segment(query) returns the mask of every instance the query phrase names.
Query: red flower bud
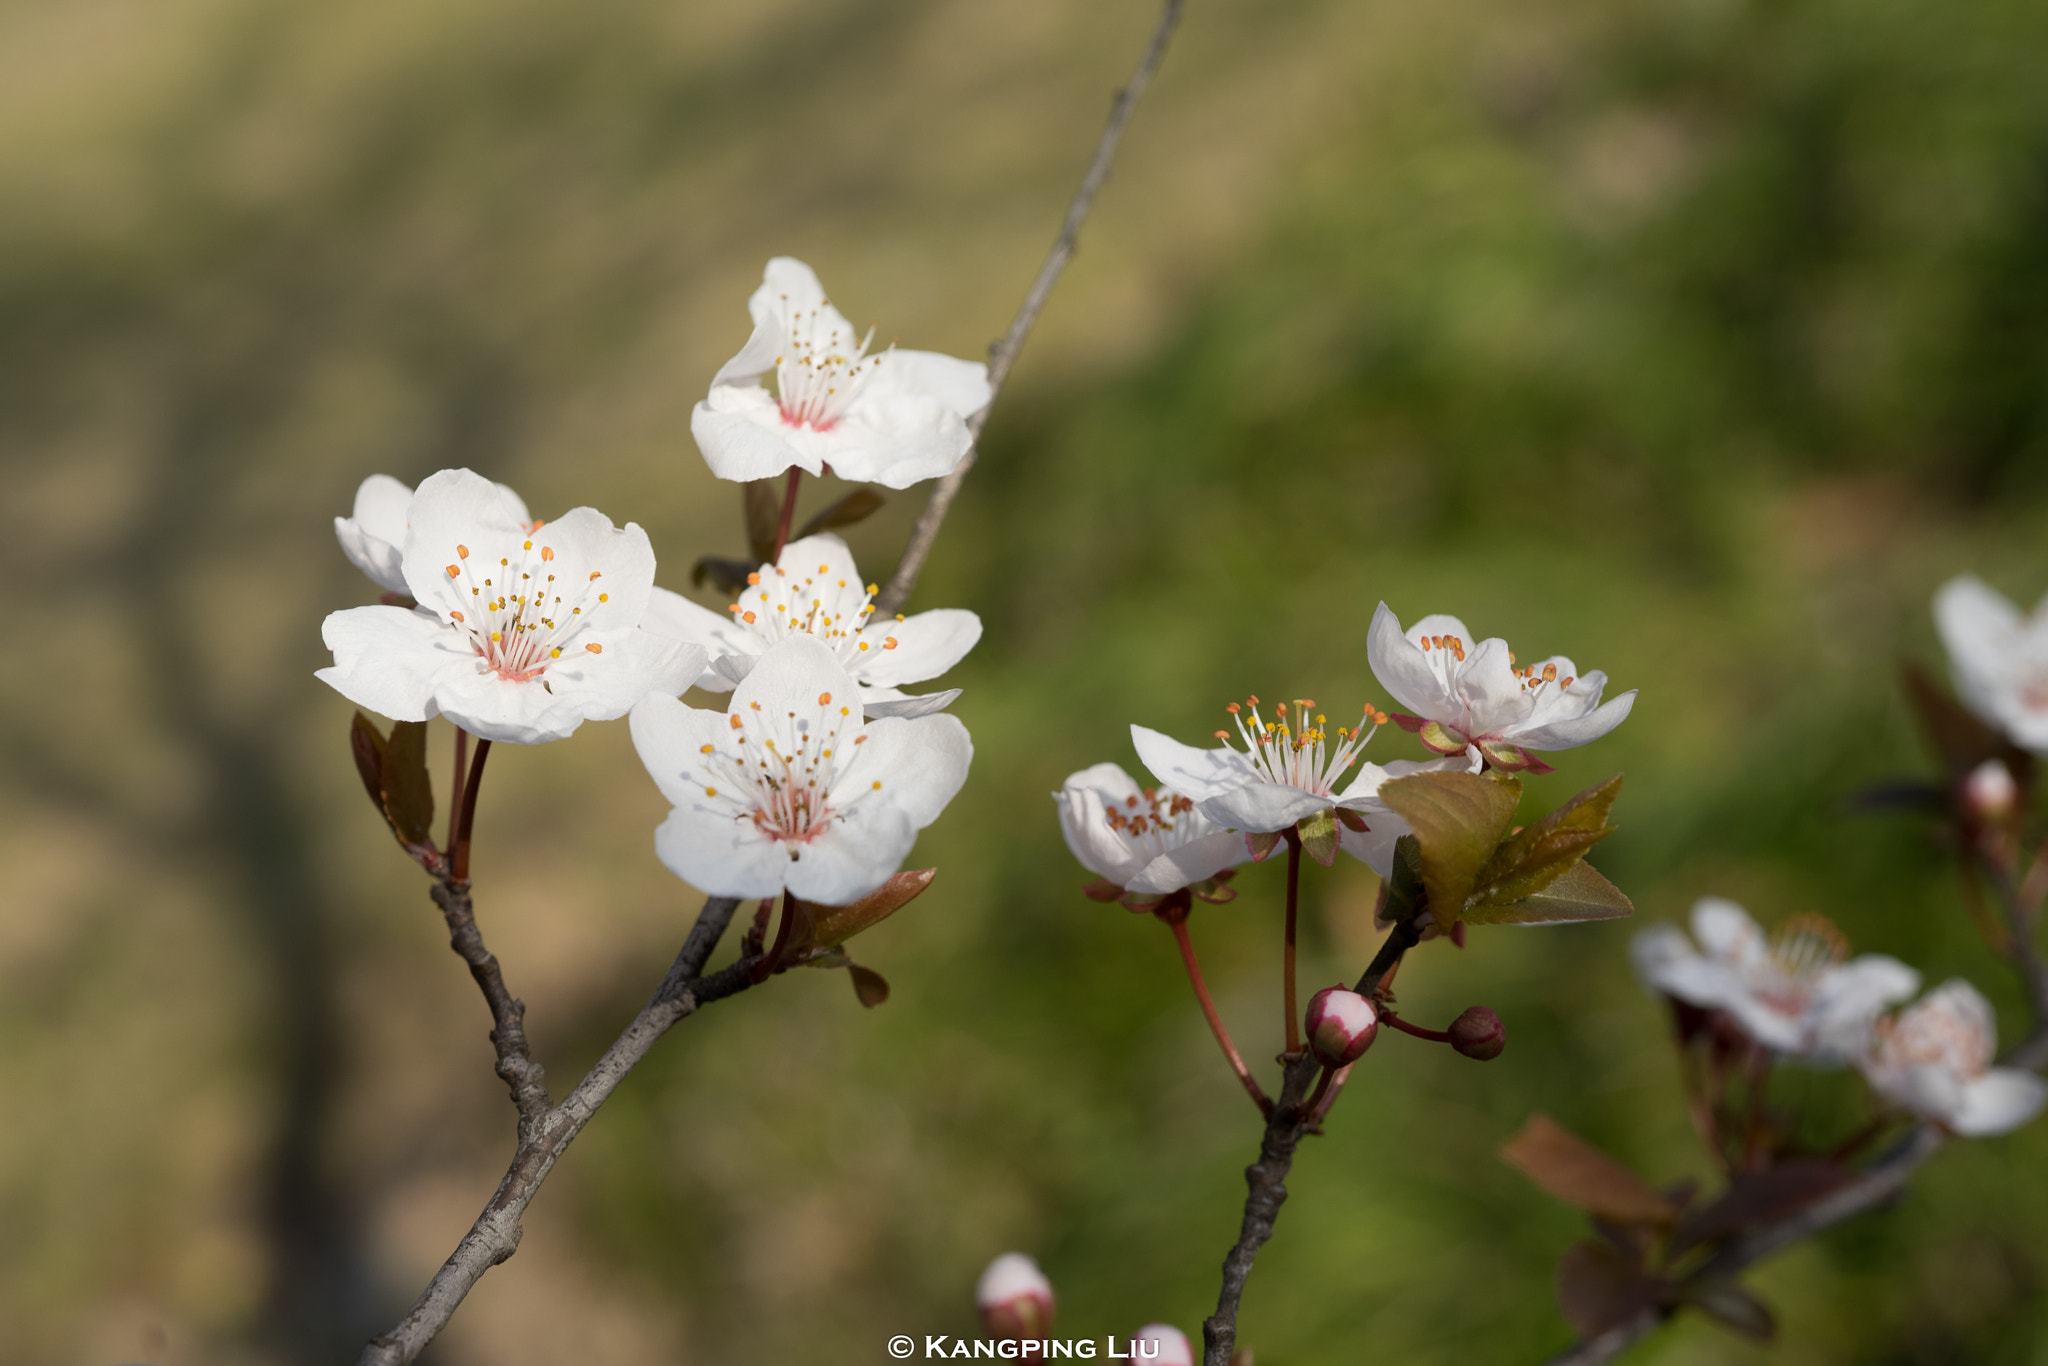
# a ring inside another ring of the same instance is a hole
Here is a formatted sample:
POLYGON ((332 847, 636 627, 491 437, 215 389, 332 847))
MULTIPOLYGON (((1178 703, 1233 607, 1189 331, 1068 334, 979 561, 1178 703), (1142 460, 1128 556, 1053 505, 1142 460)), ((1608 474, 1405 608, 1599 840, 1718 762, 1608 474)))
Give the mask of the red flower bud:
POLYGON ((1055 1300, 1052 1286, 1033 1259, 1020 1253, 1004 1253, 993 1260, 983 1273, 976 1288, 976 1301, 984 1327, 992 1337, 1007 1340, 1041 1340, 1048 1336, 1054 1318, 1055 1300))
POLYGON ((1364 997, 1340 986, 1320 990, 1311 997, 1306 1013, 1305 1030, 1311 1052, 1318 1062, 1333 1069, 1348 1066, 1362 1056, 1372 1045, 1378 1029, 1378 1014, 1373 1004, 1364 997))
POLYGON ((1963 795, 1970 814, 1984 824, 1996 824, 2003 822, 2013 813, 2020 794, 2017 784, 2010 770, 2001 760, 1994 758, 1985 761, 1972 770, 1963 781, 1963 795))
POLYGON ((1497 1013, 1485 1007, 1472 1007, 1463 1012, 1452 1024, 1448 1031, 1451 1044, 1458 1053, 1476 1060, 1490 1060, 1500 1055, 1505 1049, 1505 1026, 1497 1013))

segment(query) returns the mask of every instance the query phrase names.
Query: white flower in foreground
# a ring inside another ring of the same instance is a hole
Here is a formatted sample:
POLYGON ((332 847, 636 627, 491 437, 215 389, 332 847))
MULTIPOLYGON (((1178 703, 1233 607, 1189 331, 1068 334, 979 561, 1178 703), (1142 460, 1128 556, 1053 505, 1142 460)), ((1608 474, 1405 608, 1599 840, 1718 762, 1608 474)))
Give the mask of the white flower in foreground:
POLYGON ((595 509, 579 508, 533 531, 510 526, 501 488, 465 469, 430 476, 412 499, 403 554, 406 586, 419 607, 368 606, 332 613, 321 629, 336 662, 316 675, 350 700, 395 720, 422 721, 441 714, 481 739, 533 744, 568 736, 586 719, 613 719, 650 691, 679 693, 704 669, 702 650, 640 630, 655 567, 647 536, 636 524, 619 529, 595 509))
POLYGON ((1920 974, 1891 956, 1865 955, 1846 960, 1846 940, 1830 922, 1814 914, 1794 915, 1768 937, 1738 904, 1711 896, 1696 902, 1691 919, 1697 950, 1675 926, 1656 926, 1636 936, 1631 952, 1638 975, 1659 992, 1701 1008, 1725 1011, 1748 1036, 1767 1048, 1818 1063, 1848 1062, 1861 1051, 1873 1022, 1883 1010, 1910 997, 1919 987, 1920 974))
POLYGON ((1937 629, 1949 655, 1954 682, 1964 704, 2023 748, 2048 754, 2048 596, 2024 617, 2014 604, 1974 576, 1963 575, 1949 581, 1936 594, 1934 606, 1937 629))
MULTIPOLYGON (((376 474, 364 479, 357 491, 350 517, 334 519, 337 538, 347 558, 376 583, 391 593, 412 596, 402 567, 408 513, 415 491, 390 475, 376 474)), ((506 485, 496 484, 502 499, 502 520, 507 531, 524 531, 536 528, 523 501, 506 485)))
POLYGON ((799 635, 773 647, 734 690, 727 713, 690 708, 671 696, 649 695, 631 710, 632 737, 641 759, 674 809, 656 832, 656 853, 670 870, 708 895, 753 898, 789 892, 825 906, 847 904, 876 889, 898 869, 920 830, 934 821, 965 780, 973 749, 966 728, 949 714, 864 721, 858 690, 829 647, 799 635))
POLYGON ((1990 1066, 1996 1050, 1995 1018, 1989 1002, 1968 982, 1955 978, 1936 988, 1912 1006, 1877 1023, 1858 1065, 1875 1090, 1922 1116, 1939 1121, 1959 1135, 1978 1136, 2007 1132, 2033 1119, 2048 1101, 2048 1083, 2029 1071, 1990 1066))
POLYGON ((1176 1327, 1162 1323, 1152 1323, 1139 1329, 1133 1339, 1132 1360, 1151 1363, 1155 1366, 1194 1366, 1193 1350, 1188 1337, 1176 1327))
POLYGON ((865 339, 828 300, 812 268, 794 258, 776 257, 767 264, 763 285, 748 299, 755 330, 745 346, 715 374, 708 396, 692 410, 691 430, 710 468, 719 478, 746 481, 773 477, 794 466, 816 475, 828 465, 841 478, 899 488, 950 473, 973 443, 966 421, 992 399, 986 366, 936 353, 895 349, 867 355, 872 328, 865 339), (760 381, 771 371, 776 378, 773 394, 760 381))
POLYGON ((1394 842, 1412 829, 1378 800, 1378 790, 1386 780, 1422 771, 1474 767, 1459 761, 1360 763, 1358 773, 1340 793, 1337 786, 1385 716, 1368 710, 1356 730, 1337 727, 1335 745, 1330 745, 1323 715, 1313 712, 1313 701, 1298 700, 1292 726, 1283 707, 1273 723, 1262 720, 1255 696, 1244 707, 1228 704, 1247 751, 1233 749, 1224 730, 1214 734, 1226 743, 1215 749, 1198 749, 1136 724, 1130 730, 1141 759, 1162 784, 1193 799, 1208 820, 1246 832, 1247 847, 1254 858, 1264 858, 1274 843, 1255 836, 1281 831, 1323 811, 1335 812, 1340 846, 1384 876, 1390 872, 1394 842))
POLYGON ((1052 1324, 1056 1301, 1051 1283, 1031 1257, 1011 1251, 993 1259, 976 1284, 976 1304, 987 1331, 1003 1340, 1042 1339, 1052 1324))
POLYGON ((1520 668, 1504 640, 1492 637, 1473 645, 1471 633, 1457 617, 1440 614, 1425 617, 1406 631, 1384 601, 1377 608, 1368 633, 1368 658, 1374 674, 1394 699, 1414 714, 1399 718, 1404 727, 1417 730, 1426 745, 1440 753, 1458 753, 1470 746, 1497 768, 1545 771, 1548 767, 1521 751, 1550 751, 1577 747, 1605 735, 1627 718, 1636 695, 1635 689, 1601 705, 1606 676, 1597 670, 1581 674, 1568 657, 1558 656, 1520 668))
POLYGON ((1128 891, 1143 894, 1170 893, 1211 878, 1249 858, 1242 834, 1221 828, 1197 811, 1193 800, 1166 788, 1143 789, 1116 763, 1101 763, 1070 775, 1059 792, 1054 793, 1064 838, 1077 860, 1090 871, 1128 891))
POLYGON ((847 545, 829 532, 791 542, 776 563, 749 575, 749 587, 721 614, 666 589, 654 588, 647 621, 649 629, 704 648, 713 661, 697 685, 711 691, 730 691, 779 640, 809 634, 831 649, 861 690, 867 716, 918 716, 942 709, 960 694, 957 689, 915 697, 902 694, 898 685, 932 679, 952 668, 979 640, 982 628, 977 614, 963 609, 939 609, 871 623, 875 585, 863 583, 847 545))

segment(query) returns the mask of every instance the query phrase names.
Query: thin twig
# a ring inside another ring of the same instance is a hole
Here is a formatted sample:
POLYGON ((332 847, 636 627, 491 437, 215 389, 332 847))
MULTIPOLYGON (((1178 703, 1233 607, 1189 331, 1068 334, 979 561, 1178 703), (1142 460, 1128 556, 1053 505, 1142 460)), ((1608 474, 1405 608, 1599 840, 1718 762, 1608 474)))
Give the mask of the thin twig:
POLYGON ((1300 1018, 1297 1012, 1297 912, 1302 842, 1297 830, 1290 826, 1284 832, 1288 848, 1284 926, 1283 971, 1283 1001, 1285 1050, 1290 1056, 1301 1051, 1300 1018))
POLYGON ((1080 229, 1109 173, 1125 128, 1139 100, 1156 73, 1184 8, 1185 0, 1166 0, 1145 54, 1130 79, 1119 92, 1081 184, 1071 200, 1059 234, 1004 336, 989 347, 990 402, 966 422, 974 442, 957 466, 939 481, 914 525, 899 563, 876 603, 876 611, 885 618, 904 609, 943 522, 978 453, 978 442, 989 412, 1055 284, 1076 250, 1080 229))
POLYGON ((1253 1076, 1219 1016, 1201 970, 1186 924, 1185 914, 1166 919, 1175 939, 1185 968, 1203 1014, 1235 1074, 1264 1117, 1272 1114, 1272 1103, 1253 1076))
POLYGON ((434 897, 455 924, 450 902, 459 902, 467 929, 461 933, 488 964, 486 971, 461 943, 457 944, 492 1004, 501 1075, 507 1075, 507 1057, 518 1060, 508 1078, 521 1109, 520 1137, 507 1173, 475 1222, 400 1324, 366 1345, 357 1366, 406 1366, 441 1331, 471 1288, 492 1267, 509 1258, 518 1247, 523 1213, 563 1152, 609 1096, 666 1031, 704 1005, 753 986, 754 961, 747 955, 706 978, 701 970, 733 917, 737 899, 708 899, 676 959, 653 996, 594 1067, 559 1105, 548 1107, 538 1065, 530 1063, 518 1017, 523 1009, 505 990, 494 958, 485 950, 469 909, 466 888, 458 893, 438 884, 434 897), (531 1115, 519 1079, 528 1067, 541 1102, 531 1115))

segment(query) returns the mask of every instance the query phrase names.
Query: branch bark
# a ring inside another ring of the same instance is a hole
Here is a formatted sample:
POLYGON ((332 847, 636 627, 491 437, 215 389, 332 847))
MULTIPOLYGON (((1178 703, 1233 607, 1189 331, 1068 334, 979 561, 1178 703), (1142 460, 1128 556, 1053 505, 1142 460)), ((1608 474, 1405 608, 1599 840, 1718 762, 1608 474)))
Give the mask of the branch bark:
POLYGON ((441 882, 432 893, 449 921, 454 946, 468 963, 491 1008, 499 1074, 507 1080, 520 1113, 519 1139, 511 1162, 494 1195, 403 1320, 365 1346, 357 1366, 405 1366, 442 1330, 469 1291, 491 1267, 508 1259, 520 1244, 522 1215, 564 1151, 610 1095, 667 1030, 705 1005, 753 986, 754 957, 749 953, 707 978, 702 969, 729 924, 739 902, 729 898, 709 898, 655 994, 593 1068, 558 1105, 549 1105, 540 1066, 529 1058, 522 1022, 523 1005, 507 991, 495 957, 486 949, 474 919, 467 885, 441 882))
POLYGON ((966 423, 975 441, 955 469, 940 480, 915 523, 895 571, 876 602, 876 611, 884 617, 900 612, 907 603, 944 520, 978 454, 978 442, 990 410, 1056 282, 1076 250, 1080 230, 1108 176, 1127 123, 1161 63, 1184 8, 1185 0, 1166 0, 1143 59, 1117 95, 1084 177, 1069 205, 1060 232, 1004 336, 989 346, 990 402, 966 423))

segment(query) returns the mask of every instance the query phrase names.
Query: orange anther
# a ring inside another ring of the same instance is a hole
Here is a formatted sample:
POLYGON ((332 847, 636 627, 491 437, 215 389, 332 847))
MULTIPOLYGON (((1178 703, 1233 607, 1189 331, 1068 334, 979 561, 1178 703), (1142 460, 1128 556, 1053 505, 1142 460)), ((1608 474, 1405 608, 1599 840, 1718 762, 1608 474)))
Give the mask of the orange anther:
POLYGON ((736 730, 741 729, 743 725, 742 718, 736 714, 729 717, 730 728, 736 730))
POLYGON ((458 565, 448 565, 447 571, 451 578, 459 577, 460 571, 458 565))
POLYGON ((892 637, 887 637, 884 641, 884 649, 892 649, 897 648, 898 642, 896 638, 892 637))
POLYGON ((555 558, 551 547, 542 547, 542 558, 544 562, 551 561, 555 558))
POLYGON ((459 611, 451 611, 450 615, 452 619, 459 622, 465 620, 464 614, 459 611))
POLYGON ((747 581, 749 585, 758 585, 760 581, 760 576, 758 572, 750 572, 747 577, 747 581))
POLYGON ((600 577, 601 577, 601 571, 591 571, 589 578, 590 581, 594 581, 600 577))
POLYGON ((465 545, 458 544, 456 548, 457 550, 459 559, 467 559, 471 553, 465 545))
POLYGON ((820 706, 829 705, 831 699, 831 693, 828 691, 820 694, 818 701, 820 706))
POLYGON ((598 654, 602 653, 602 645, 597 643, 588 643, 585 647, 587 651, 594 654, 598 654))
POLYGON ((1240 706, 1234 702, 1226 705, 1226 712, 1234 715, 1240 713, 1240 706))

